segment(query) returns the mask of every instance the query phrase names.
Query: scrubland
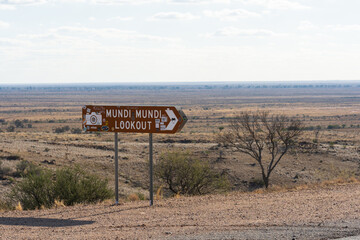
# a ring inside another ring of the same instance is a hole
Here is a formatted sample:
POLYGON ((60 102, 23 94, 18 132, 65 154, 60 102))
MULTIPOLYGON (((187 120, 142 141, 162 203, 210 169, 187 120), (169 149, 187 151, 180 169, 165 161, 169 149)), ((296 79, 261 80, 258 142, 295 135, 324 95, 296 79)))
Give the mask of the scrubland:
MULTIPOLYGON (((81 129, 81 110, 83 105, 164 105, 175 106, 182 109, 189 119, 182 131, 173 135, 154 134, 154 160, 155 164, 160 155, 173 150, 190 152, 198 158, 208 161, 216 171, 226 176, 229 181, 231 194, 246 193, 255 198, 257 193, 262 198, 268 194, 293 191, 310 191, 314 186, 318 189, 327 189, 329 185, 337 185, 335 189, 345 189, 344 200, 349 189, 356 195, 359 189, 360 159, 360 85, 354 82, 348 85, 324 83, 311 85, 280 84, 276 85, 237 84, 221 85, 117 86, 92 86, 0 87, 0 198, 3 198, 13 185, 22 179, 16 173, 21 161, 28 161, 39 166, 53 170, 63 167, 75 165, 109 180, 110 188, 114 186, 114 133, 83 133, 81 129), (283 114, 302 120, 305 126, 304 132, 295 148, 288 153, 272 173, 270 190, 266 191, 262 189, 260 169, 257 163, 248 156, 220 146, 217 140, 218 134, 228 129, 230 119, 237 116, 241 111, 267 111, 274 114, 283 114), (346 183, 351 183, 349 188, 346 183)), ((149 176, 148 169, 148 134, 119 134, 119 189, 122 202, 140 200, 148 197, 149 176)), ((352 206, 356 209, 355 218, 359 213, 359 202, 355 201, 352 206)), ((131 205, 130 209, 141 209, 145 203, 131 205)), ((157 200, 169 196, 158 190, 157 200)), ((257 223, 244 223, 241 227, 260 224, 262 220, 257 223)), ((209 198, 226 198, 226 195, 215 195, 209 198)), ((164 187, 155 182, 155 191, 164 187)), ((122 229, 132 229, 131 224, 120 227, 122 229)), ((196 223, 192 228, 189 224, 188 229, 196 229, 196 223)), ((146 229, 147 223, 139 227, 146 229)), ((326 220, 330 223, 334 219, 330 218, 326 220)), ((181 235, 185 232, 175 230, 181 235)), ((227 228, 231 231, 238 228, 227 228)))
MULTIPOLYGON (((247 156, 218 146, 217 135, 222 131, 226 131, 230 119, 243 111, 252 111, 265 110, 271 113, 288 115, 304 121, 306 129, 300 140, 299 147, 290 152, 275 170, 271 184, 284 186, 325 181, 337 178, 357 177, 359 173, 360 120, 359 99, 360 88, 356 84, 352 86, 333 85, 292 87, 243 85, 183 86, 113 87, 85 87, 4 88, 0 89, 0 156, 3 167, 11 168, 8 175, 3 177, 1 190, 5 192, 16 178, 10 176, 19 161, 26 160, 53 169, 62 166, 77 164, 108 179, 113 183, 114 167, 114 137, 113 133, 97 134, 84 134, 81 130, 81 107, 86 104, 111 105, 173 105, 183 109, 189 120, 182 132, 172 135, 163 135, 159 134, 154 136, 154 160, 163 152, 175 149, 190 151, 199 158, 209 160, 214 168, 227 174, 233 190, 253 190, 261 178, 257 164, 247 156), (10 156, 16 156, 13 161, 10 156)), ((120 192, 124 197, 135 192, 147 193, 148 179, 148 134, 119 134, 120 142, 119 146, 120 192)))

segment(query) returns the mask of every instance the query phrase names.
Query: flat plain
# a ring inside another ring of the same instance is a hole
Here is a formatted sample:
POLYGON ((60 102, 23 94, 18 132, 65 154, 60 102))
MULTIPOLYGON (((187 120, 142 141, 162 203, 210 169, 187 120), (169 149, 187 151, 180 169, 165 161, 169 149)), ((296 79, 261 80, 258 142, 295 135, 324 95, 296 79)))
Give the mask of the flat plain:
MULTIPOLYGON (((154 135, 154 161, 163 153, 174 150, 189 151, 199 158, 209 161, 216 170, 227 175, 231 185, 230 199, 241 199, 243 195, 256 200, 257 195, 261 198, 277 193, 256 193, 257 184, 261 178, 259 167, 249 156, 220 147, 217 141, 217 135, 223 131, 227 131, 229 120, 243 111, 267 111, 274 114, 284 114, 304 121, 306 128, 299 142, 299 147, 293 150, 283 159, 275 170, 270 182, 273 189, 294 189, 306 186, 316 186, 321 190, 323 182, 356 182, 360 173, 360 85, 354 82, 349 84, 320 83, 308 84, 249 84, 197 85, 99 86, 84 86, 0 87, 0 158, 5 166, 15 171, 16 164, 23 159, 50 169, 77 164, 108 179, 112 187, 114 183, 114 135, 110 133, 100 134, 86 134, 81 132, 81 110, 83 105, 160 105, 176 106, 184 111, 189 120, 181 132, 173 135, 154 135), (65 127, 65 131, 56 131, 65 127)), ((120 139, 119 146, 120 193, 123 200, 132 193, 141 193, 148 197, 148 134, 119 134, 120 139)), ((359 184, 334 186, 345 195, 353 193, 351 203, 338 210, 349 210, 350 204, 354 211, 351 217, 326 217, 327 228, 342 221, 359 219, 359 184)), ((260 215, 258 221, 228 229, 228 236, 245 227, 253 229, 265 227, 270 227, 267 216, 260 215)), ((4 195, 18 179, 6 177, 0 181, 0 192, 4 195)), ((125 203, 120 208, 146 207, 147 202, 125 203)), ((163 206, 171 207, 171 201, 181 201, 170 198, 160 201, 160 206, 148 211, 155 211, 165 202, 163 206)), ((207 231, 193 231, 193 235, 205 239, 211 228, 210 224, 207 231)), ((291 226, 308 226, 310 220, 303 224, 294 220, 291 226)), ((149 238, 150 235, 130 235, 134 238, 149 238)), ((35 211, 27 214, 32 218, 42 213, 35 211)), ((280 205, 274 204, 274 214, 278 214, 280 205)), ((78 206, 84 211, 92 206, 78 206)), ((227 198, 222 195, 215 195, 211 198, 227 198)), ((321 239, 322 234, 316 235, 311 239, 321 239)), ((180 230, 176 230, 176 235, 184 236, 180 230)), ((0 227, 4 224, 4 218, 1 217, 0 227)), ((195 199, 200 207, 202 200, 195 199)), ((277 228, 286 225, 275 223, 277 228)), ((165 230, 157 237, 166 235, 165 230)), ((351 228, 355 233, 359 228, 351 228)), ((176 238, 172 233, 169 237, 176 238)), ((109 209, 117 210, 114 206, 109 209)), ((319 214, 326 214, 319 210, 319 214)))

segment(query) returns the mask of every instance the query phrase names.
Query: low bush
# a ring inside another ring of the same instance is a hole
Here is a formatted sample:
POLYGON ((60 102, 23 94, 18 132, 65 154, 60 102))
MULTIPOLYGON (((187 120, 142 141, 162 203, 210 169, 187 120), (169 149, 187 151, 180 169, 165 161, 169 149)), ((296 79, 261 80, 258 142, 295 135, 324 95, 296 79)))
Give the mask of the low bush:
POLYGON ((155 167, 155 175, 160 182, 166 186, 166 188, 174 194, 199 195, 219 191, 228 190, 229 184, 225 176, 218 173, 212 168, 208 162, 194 158, 191 154, 187 153, 174 151, 161 155, 159 160, 155 167))
POLYGON ((7 156, 6 159, 9 160, 19 160, 22 158, 20 156, 16 155, 9 155, 11 156, 7 156))
POLYGON ((328 124, 327 129, 340 129, 341 127, 340 126, 336 124, 337 125, 329 125, 328 124))
POLYGON ((18 170, 23 172, 24 179, 13 187, 10 197, 14 203, 20 202, 24 210, 44 208, 50 208, 55 204, 55 200, 62 202, 67 206, 76 204, 77 203, 90 203, 99 202, 112 197, 112 192, 107 185, 107 181, 100 178, 96 175, 87 173, 78 166, 74 168, 65 168, 57 170, 55 174, 47 170, 42 169, 32 164, 28 165, 24 162, 18 170))
POLYGON ((12 204, 11 203, 11 202, 1 199, 0 200, 0 212, 3 211, 14 210, 14 208, 12 204))
POLYGON ((21 160, 16 166, 16 171, 14 174, 15 177, 25 177, 27 174, 32 173, 38 173, 42 170, 39 167, 30 162, 26 160, 21 160))
POLYGON ((69 168, 69 167, 61 169, 56 172, 56 179, 54 189, 54 193, 57 199, 62 200, 65 205, 73 205, 77 203, 92 203, 102 201, 112 197, 112 191, 107 187, 108 182, 104 180, 93 174, 87 173, 78 166, 74 168, 69 168))
POLYGON ((29 173, 22 181, 15 185, 12 189, 11 196, 16 202, 20 202, 24 210, 36 209, 40 209, 42 207, 50 208, 53 204, 55 199, 53 189, 54 183, 52 177, 53 177, 51 172, 47 170, 39 169, 38 171, 34 171, 29 173))
POLYGON ((6 175, 7 176, 11 171, 11 168, 3 166, 3 163, 0 159, 0 180, 4 179, 6 175))
POLYGON ((145 195, 141 193, 137 192, 138 193, 133 193, 127 196, 127 200, 130 201, 134 202, 133 201, 145 200, 145 195))
POLYGON ((14 122, 15 126, 18 128, 24 128, 24 125, 22 121, 18 119, 17 118, 14 122))
POLYGON ((7 128, 7 132, 14 132, 15 130, 15 126, 12 125, 7 128))
POLYGON ((54 130, 55 133, 63 133, 70 130, 70 127, 69 126, 65 126, 63 127, 59 127, 54 130))
POLYGON ((72 134, 81 134, 82 132, 83 131, 79 128, 72 128, 71 131, 72 134))

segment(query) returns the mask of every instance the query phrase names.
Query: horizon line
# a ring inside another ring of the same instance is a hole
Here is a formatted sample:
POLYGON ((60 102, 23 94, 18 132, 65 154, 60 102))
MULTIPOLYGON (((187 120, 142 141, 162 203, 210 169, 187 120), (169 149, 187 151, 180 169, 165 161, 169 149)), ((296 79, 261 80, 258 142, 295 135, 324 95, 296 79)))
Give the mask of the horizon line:
POLYGON ((266 81, 262 80, 262 81, 214 81, 207 82, 205 81, 195 82, 197 81, 191 82, 92 82, 88 83, 84 82, 66 83, 50 83, 52 82, 44 83, 0 83, 0 86, 83 86, 87 85, 92 86, 97 85, 95 86, 107 85, 105 86, 118 85, 123 85, 127 86, 132 85, 145 85, 149 86, 154 85, 168 85, 166 86, 173 85, 211 85, 244 84, 273 84, 298 83, 307 84, 312 83, 316 84, 317 83, 349 83, 360 82, 360 80, 272 80, 266 81))

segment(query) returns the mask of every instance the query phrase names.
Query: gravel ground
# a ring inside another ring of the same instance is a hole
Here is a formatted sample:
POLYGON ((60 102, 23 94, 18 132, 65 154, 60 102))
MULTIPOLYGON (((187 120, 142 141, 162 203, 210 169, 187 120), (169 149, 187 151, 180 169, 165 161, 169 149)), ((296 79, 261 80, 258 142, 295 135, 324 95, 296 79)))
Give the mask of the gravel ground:
POLYGON ((348 184, 327 187, 283 192, 261 193, 231 193, 227 195, 214 195, 195 197, 185 197, 155 201, 154 207, 148 207, 148 201, 143 201, 123 204, 115 206, 109 204, 87 205, 80 205, 72 207, 45 210, 6 212, 0 213, 0 239, 7 239, 334 239, 360 235, 360 184, 348 184))

